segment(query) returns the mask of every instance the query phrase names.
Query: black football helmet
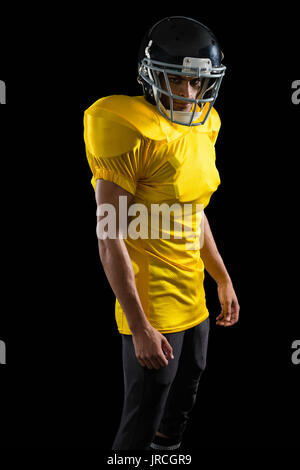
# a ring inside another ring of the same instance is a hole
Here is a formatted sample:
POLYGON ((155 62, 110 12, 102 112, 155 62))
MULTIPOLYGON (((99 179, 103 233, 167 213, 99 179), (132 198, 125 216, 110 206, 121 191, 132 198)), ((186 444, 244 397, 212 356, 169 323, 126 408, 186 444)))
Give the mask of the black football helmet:
POLYGON ((140 46, 138 68, 138 81, 143 87, 145 97, 150 102, 156 105, 160 113, 166 118, 175 123, 191 126, 203 125, 208 117, 211 109, 215 102, 226 68, 222 63, 223 56, 216 38, 208 28, 196 20, 181 16, 174 16, 165 18, 156 23, 146 34, 140 46), (169 83, 168 74, 202 79, 200 91, 196 99, 187 98, 173 94, 169 83), (174 111, 173 99, 193 103, 192 112, 174 111), (160 99, 161 94, 169 96, 170 109, 168 110, 163 106, 160 99), (161 87, 160 74, 163 74, 167 90, 161 87))

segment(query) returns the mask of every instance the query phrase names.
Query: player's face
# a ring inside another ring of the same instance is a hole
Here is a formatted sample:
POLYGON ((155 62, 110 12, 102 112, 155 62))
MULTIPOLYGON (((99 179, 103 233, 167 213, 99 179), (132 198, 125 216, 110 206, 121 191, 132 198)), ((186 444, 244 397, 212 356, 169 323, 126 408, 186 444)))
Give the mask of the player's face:
MULTIPOLYGON (((173 94, 187 98, 196 99, 200 91, 201 87, 201 78, 193 78, 189 76, 181 76, 168 74, 169 83, 173 94)), ((189 103, 182 100, 173 100, 174 111, 183 111, 187 112, 192 110, 193 103, 189 103)), ((167 95, 161 94, 160 99, 163 105, 166 109, 170 109, 169 98, 167 95)), ((159 78, 160 78, 161 86, 164 90, 168 91, 166 83, 162 73, 159 78)))

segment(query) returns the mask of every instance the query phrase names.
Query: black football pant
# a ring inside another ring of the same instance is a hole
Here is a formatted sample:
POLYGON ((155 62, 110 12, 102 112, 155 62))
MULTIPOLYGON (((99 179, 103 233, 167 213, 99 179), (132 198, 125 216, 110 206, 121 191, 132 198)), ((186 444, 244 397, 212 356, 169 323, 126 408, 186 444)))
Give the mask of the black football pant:
POLYGON ((122 335, 122 345, 124 380, 124 403, 120 425, 112 447, 112 450, 148 449, 157 430, 169 437, 181 439, 196 398, 199 381, 205 368, 209 333, 209 317, 206 320, 196 326, 181 332, 164 334, 173 349, 174 360, 168 360, 168 365, 158 370, 142 367, 137 360, 131 335, 122 335))

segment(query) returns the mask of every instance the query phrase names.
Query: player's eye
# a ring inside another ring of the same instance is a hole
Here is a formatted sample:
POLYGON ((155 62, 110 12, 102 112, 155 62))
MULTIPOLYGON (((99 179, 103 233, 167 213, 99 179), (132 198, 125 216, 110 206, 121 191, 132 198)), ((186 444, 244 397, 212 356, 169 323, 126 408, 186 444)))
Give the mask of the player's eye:
POLYGON ((169 77, 169 82, 173 84, 180 84, 181 82, 181 78, 179 77, 174 76, 172 77, 173 76, 169 77))

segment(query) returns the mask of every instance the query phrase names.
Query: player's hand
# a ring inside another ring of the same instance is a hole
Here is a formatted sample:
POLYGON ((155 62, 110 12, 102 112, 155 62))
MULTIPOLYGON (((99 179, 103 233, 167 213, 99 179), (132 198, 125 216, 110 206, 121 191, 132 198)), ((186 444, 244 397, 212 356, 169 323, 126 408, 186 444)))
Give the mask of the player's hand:
POLYGON ((221 313, 217 316, 216 320, 216 324, 227 327, 232 325, 238 322, 240 308, 238 300, 231 282, 227 281, 228 282, 220 283, 218 285, 218 293, 219 299, 221 306, 221 313))
POLYGON ((132 337, 136 356, 141 366, 151 369, 159 369, 168 365, 168 359, 174 359, 172 347, 164 336, 150 325, 145 329, 132 332, 132 337))

